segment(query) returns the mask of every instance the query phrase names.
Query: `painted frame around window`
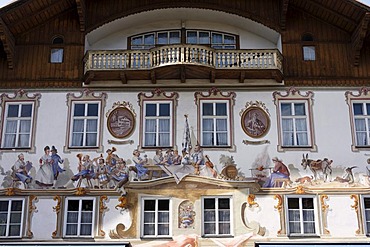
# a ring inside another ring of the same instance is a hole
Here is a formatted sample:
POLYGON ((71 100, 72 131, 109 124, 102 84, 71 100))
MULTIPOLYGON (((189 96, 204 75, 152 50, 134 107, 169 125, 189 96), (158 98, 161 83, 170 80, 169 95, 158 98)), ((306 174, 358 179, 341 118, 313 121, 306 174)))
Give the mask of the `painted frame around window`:
POLYGON ((2 121, 1 122, 0 136, 1 140, 1 150, 4 152, 14 152, 13 149, 17 149, 19 151, 26 151, 29 153, 35 153, 36 148, 35 145, 35 137, 36 131, 38 110, 40 101, 41 95, 40 93, 34 93, 31 97, 27 92, 23 90, 17 90, 13 95, 5 93, 1 94, 0 96, 2 113, 1 116, 2 121), (20 104, 32 104, 31 128, 29 133, 30 137, 29 142, 29 147, 18 147, 20 148, 14 147, 4 148, 4 140, 5 140, 4 136, 5 132, 6 114, 9 105, 18 105, 20 104))
MULTIPOLYGON (((353 106, 354 103, 365 104, 370 104, 370 88, 362 87, 364 88, 360 88, 357 92, 347 91, 345 93, 346 102, 349 108, 349 115, 351 132, 352 140, 351 148, 353 152, 358 152, 361 150, 370 150, 370 127, 368 124, 366 129, 367 135, 367 141, 368 145, 364 146, 358 145, 358 142, 356 136, 355 115, 354 111, 353 106)), ((364 120, 365 119, 370 119, 370 115, 363 115, 364 120)))
POLYGON ((176 117, 178 98, 179 96, 177 92, 168 93, 157 88, 148 94, 144 92, 139 93, 138 95, 140 110, 140 120, 139 143, 139 150, 154 150, 160 148, 173 148, 176 144, 176 135, 173 133, 176 133, 176 117), (158 104, 162 103, 170 103, 170 138, 170 142, 168 146, 145 146, 145 121, 146 120, 145 115, 146 104, 158 104))
POLYGON ((236 95, 235 92, 223 92, 218 89, 214 87, 207 92, 194 92, 195 101, 197 106, 197 128, 198 128, 197 139, 199 141, 202 148, 214 149, 218 149, 220 148, 225 149, 225 147, 229 151, 235 151, 236 149, 234 142, 234 131, 233 133, 234 127, 233 122, 234 116, 233 116, 235 100, 236 95), (227 102, 227 113, 228 111, 227 120, 227 124, 228 128, 227 130, 228 134, 227 139, 228 145, 222 145, 218 146, 214 145, 210 146, 204 146, 203 144, 202 131, 203 133, 202 122, 203 117, 202 114, 202 108, 203 102, 211 102, 215 103, 220 102, 227 102))
POLYGON ((311 91, 307 91, 306 94, 303 94, 298 90, 293 87, 288 89, 285 93, 277 92, 278 91, 273 92, 274 103, 276 107, 277 117, 278 139, 278 143, 277 150, 278 152, 293 151, 306 151, 317 152, 317 146, 315 140, 314 126, 313 115, 313 99, 314 93, 311 91), (293 146, 283 146, 283 137, 281 103, 305 103, 306 115, 307 120, 306 122, 307 126, 308 140, 308 145, 302 146, 297 145, 293 146))
POLYGON ((68 153, 72 151, 90 150, 99 152, 103 151, 102 139, 103 131, 104 109, 105 109, 107 94, 104 92, 96 93, 87 89, 84 90, 79 93, 81 94, 76 96, 74 93, 68 93, 66 97, 67 97, 68 116, 67 122, 68 128, 66 132, 66 142, 64 148, 64 152, 68 153), (99 105, 97 129, 97 145, 93 147, 89 147, 79 146, 74 147, 71 145, 72 141, 73 119, 73 105, 77 103, 83 104, 90 103, 98 103, 99 105))

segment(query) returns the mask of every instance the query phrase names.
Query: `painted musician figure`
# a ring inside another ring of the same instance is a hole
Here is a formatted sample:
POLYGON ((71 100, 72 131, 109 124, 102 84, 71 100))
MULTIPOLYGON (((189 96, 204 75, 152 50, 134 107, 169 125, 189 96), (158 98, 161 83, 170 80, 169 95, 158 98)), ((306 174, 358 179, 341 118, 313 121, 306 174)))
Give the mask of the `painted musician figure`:
POLYGON ((191 158, 193 165, 195 169, 194 174, 196 175, 200 175, 200 167, 204 165, 205 163, 205 161, 202 149, 201 148, 199 145, 197 145, 194 147, 194 151, 191 155, 191 158))

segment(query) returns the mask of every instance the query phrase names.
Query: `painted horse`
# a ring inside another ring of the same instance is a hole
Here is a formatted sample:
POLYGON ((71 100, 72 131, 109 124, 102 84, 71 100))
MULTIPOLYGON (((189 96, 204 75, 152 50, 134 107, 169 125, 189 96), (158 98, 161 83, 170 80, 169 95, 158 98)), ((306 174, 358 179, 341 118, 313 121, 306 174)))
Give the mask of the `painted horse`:
POLYGON ((322 172, 322 173, 324 176, 324 182, 326 182, 328 178, 329 174, 331 178, 332 172, 331 163, 334 161, 330 160, 327 160, 329 159, 325 158, 322 160, 316 160, 308 159, 308 154, 304 155, 303 153, 303 157, 301 165, 302 165, 305 170, 306 170, 308 166, 309 168, 312 172, 316 181, 318 172, 322 172))

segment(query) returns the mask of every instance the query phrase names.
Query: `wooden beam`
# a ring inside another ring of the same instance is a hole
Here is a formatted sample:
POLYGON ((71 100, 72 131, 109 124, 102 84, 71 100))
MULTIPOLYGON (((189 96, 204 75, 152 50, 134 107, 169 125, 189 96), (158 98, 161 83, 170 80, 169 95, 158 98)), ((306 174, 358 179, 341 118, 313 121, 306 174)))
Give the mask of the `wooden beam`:
POLYGON ((354 65, 354 66, 358 66, 359 64, 361 50, 363 46, 364 40, 367 34, 369 27, 368 29, 370 18, 370 12, 365 12, 364 16, 359 24, 356 28, 351 37, 352 53, 352 61, 354 65))
POLYGON ((280 15, 280 25, 282 30, 285 30, 286 28, 286 21, 288 8, 289 4, 289 0, 281 0, 281 4, 280 8, 281 6, 280 15))
POLYGON ((1 17, 0 18, 0 40, 2 41, 7 58, 8 66, 9 69, 13 69, 14 68, 15 48, 15 39, 14 37, 1 17))
POLYGON ((150 76, 152 84, 156 84, 157 80, 156 82, 156 72, 153 70, 150 71, 150 76))
POLYGON ((121 72, 120 73, 120 77, 122 84, 127 84, 127 77, 125 72, 123 71, 121 72))
POLYGON ((77 11, 79 16, 80 27, 80 31, 83 32, 85 31, 85 27, 86 13, 86 9, 85 0, 76 0, 77 7, 77 11))
POLYGON ((180 71, 180 77, 181 83, 185 83, 186 81, 186 70, 185 66, 181 66, 180 71))

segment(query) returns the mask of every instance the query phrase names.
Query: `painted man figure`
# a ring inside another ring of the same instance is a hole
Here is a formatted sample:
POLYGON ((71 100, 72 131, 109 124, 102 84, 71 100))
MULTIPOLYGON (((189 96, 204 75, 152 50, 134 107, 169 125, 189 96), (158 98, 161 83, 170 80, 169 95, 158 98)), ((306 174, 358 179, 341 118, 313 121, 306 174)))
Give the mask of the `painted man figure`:
POLYGON ((29 170, 32 166, 32 163, 28 162, 30 161, 25 162, 24 160, 24 156, 22 153, 18 155, 18 159, 14 164, 12 168, 13 174, 13 179, 18 180, 20 180, 24 185, 25 189, 27 189, 32 180, 32 177, 28 174, 29 170))
POLYGON ((59 164, 63 164, 64 160, 56 153, 58 152, 54 145, 53 147, 52 145, 51 154, 51 159, 53 160, 52 165, 53 175, 54 177, 53 188, 55 188, 56 182, 59 175, 59 173, 66 171, 60 167, 59 164))
POLYGON ((197 144, 194 148, 194 152, 191 154, 191 158, 193 165, 195 169, 194 173, 195 175, 199 175, 200 173, 200 167, 203 166, 205 161, 204 158, 203 152, 200 146, 198 145, 197 144))
POLYGON ((266 181, 262 187, 267 188, 275 187, 276 185, 276 179, 290 179, 290 174, 289 170, 285 164, 280 160, 276 157, 275 156, 272 160, 274 163, 274 168, 272 173, 268 179, 266 181))

